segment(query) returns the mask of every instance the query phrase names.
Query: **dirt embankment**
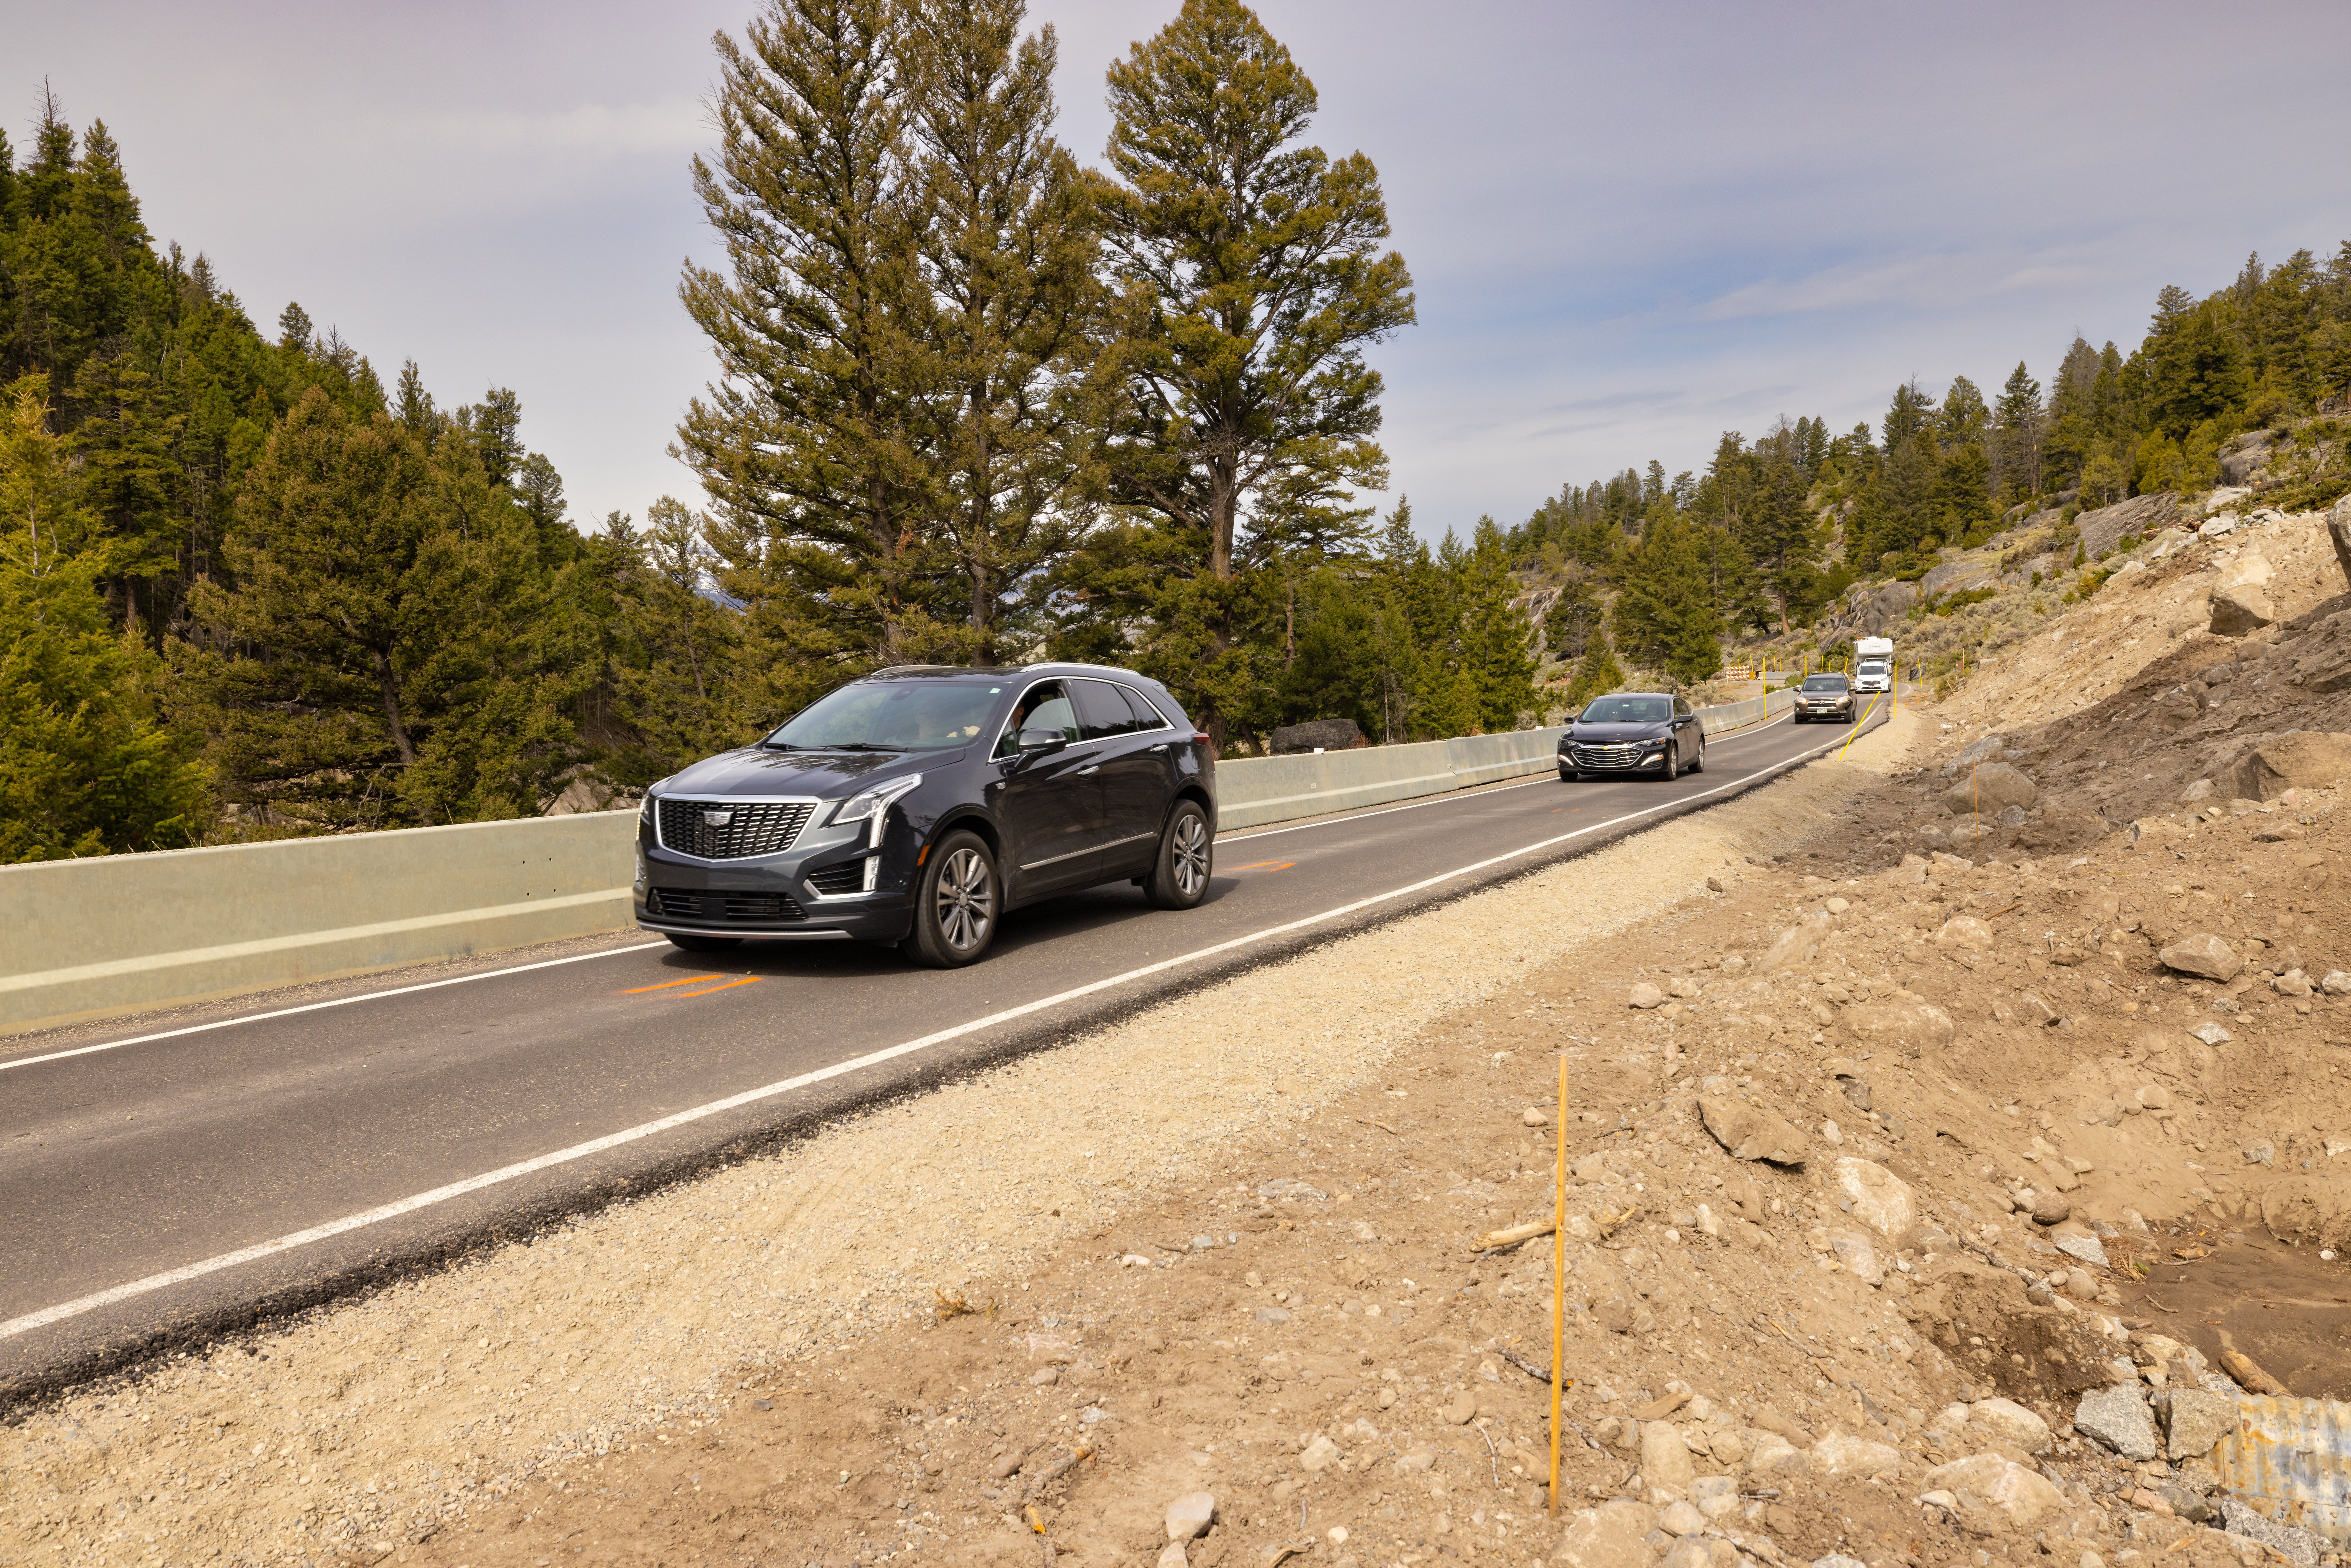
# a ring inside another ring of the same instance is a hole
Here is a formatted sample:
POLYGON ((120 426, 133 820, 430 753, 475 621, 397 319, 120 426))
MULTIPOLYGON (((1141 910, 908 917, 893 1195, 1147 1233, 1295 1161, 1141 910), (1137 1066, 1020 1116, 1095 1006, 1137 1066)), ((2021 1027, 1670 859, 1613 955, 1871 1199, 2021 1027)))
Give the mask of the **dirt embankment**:
POLYGON ((2058 1557, 2064 1565, 2250 1563, 2264 1547, 2202 1527, 2215 1478, 2194 1452, 2168 1461, 2147 1399, 2218 1387, 2220 1354, 2245 1352, 2303 1394, 2340 1392, 2329 1336, 2351 1233, 2347 1119, 2351 937, 2339 786, 2278 786, 2237 804, 2112 790, 2085 736, 2199 779, 2225 742, 2222 791, 2287 717, 2331 713, 2304 664, 2335 632, 2247 643, 2081 624, 2104 673, 2081 708, 2004 729, 1998 759, 2035 787, 2032 800, 1951 853, 1958 748, 2040 688, 1919 716, 1771 790, 1590 857, 1185 998, 1120 1026, 521 1248, 65 1404, 0 1435, 0 1561, 523 1563, 1168 1563, 1170 1504, 1206 1492, 1209 1523, 1180 1547, 1186 1564, 1520 1563, 1773 1568, 1834 1556, 1887 1568, 2058 1557), (1560 1512, 1543 1494, 1550 1248, 1475 1253, 1473 1236, 1550 1212, 1553 1074, 1563 1052, 1573 1071, 1565 1371, 1573 1378, 1560 1512), (2225 656, 2233 672, 2175 729, 2132 718, 2225 656))

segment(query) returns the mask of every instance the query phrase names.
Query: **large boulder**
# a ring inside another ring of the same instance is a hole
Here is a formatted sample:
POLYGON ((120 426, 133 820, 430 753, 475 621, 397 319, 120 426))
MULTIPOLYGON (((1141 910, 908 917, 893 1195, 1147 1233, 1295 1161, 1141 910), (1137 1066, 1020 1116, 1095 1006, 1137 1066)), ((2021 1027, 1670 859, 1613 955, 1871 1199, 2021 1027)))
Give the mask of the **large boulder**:
POLYGON ((1928 596, 1960 591, 1997 580, 1999 570, 1997 559, 1963 557, 1939 563, 1921 579, 1919 585, 1928 596))
POLYGON ((1833 1431, 1817 1441, 1810 1451, 1813 1473, 1831 1478, 1898 1475, 1901 1453, 1890 1445, 1833 1431))
POLYGON ((2158 1458, 2162 1449, 2152 1414, 2139 1387, 2135 1383, 2092 1390, 2082 1396, 2074 1416, 2074 1427, 2126 1459, 2144 1461, 2158 1458))
POLYGON ((2277 617, 2276 608, 2262 588, 2247 583, 2225 588, 2215 587, 2209 600, 2209 630, 2216 636, 2242 637, 2273 623, 2277 617))
POLYGON ((1962 1520, 1975 1530, 1990 1532, 2001 1530, 2032 1531, 2064 1507, 2064 1494, 2044 1477, 2000 1455, 1988 1453, 1968 1457, 1929 1470, 1923 1480, 1926 1491, 1945 1491, 1956 1497, 1962 1520))
POLYGON ((2028 1454, 2041 1454, 2050 1447, 2053 1437, 2046 1421, 2037 1414, 2009 1399, 1995 1396, 1974 1402, 1969 1408, 1970 1428, 1980 1428, 1995 1441, 2028 1454))
POLYGON ((2223 1437, 2237 1429, 2239 1412, 2234 1396, 2195 1387, 2177 1387, 2169 1393, 2167 1402, 2167 1457, 2174 1461, 2204 1458, 2223 1437))
POLYGON ((1968 773, 1960 775, 1942 797, 1945 807, 1955 814, 1995 816, 2011 805, 2028 810, 2038 796, 2037 787, 2026 774, 2007 762, 1994 761, 1973 765, 1968 773))
POLYGON ((2220 454, 2220 463, 2224 482, 2232 486, 2247 485, 2269 462, 2273 455, 2270 432, 2264 430, 2241 434, 2223 444, 2220 454))
POLYGON ((1345 718, 1318 720, 1278 727, 1270 733, 1270 748, 1275 755, 1282 755, 1343 750, 1365 747, 1368 741, 1353 720, 1345 718))
POLYGON ((2094 560, 2112 549, 2126 535, 2146 533, 2173 521, 2178 516, 2178 496, 2168 492, 2157 495, 2137 497, 2107 507, 2079 514, 2074 521, 2085 558, 2094 560))
POLYGON ((2309 788, 2332 783, 2351 774, 2351 734, 2322 731, 2294 731, 2261 744, 2236 763, 2224 780, 2231 797, 2269 801, 2291 788, 2309 788))

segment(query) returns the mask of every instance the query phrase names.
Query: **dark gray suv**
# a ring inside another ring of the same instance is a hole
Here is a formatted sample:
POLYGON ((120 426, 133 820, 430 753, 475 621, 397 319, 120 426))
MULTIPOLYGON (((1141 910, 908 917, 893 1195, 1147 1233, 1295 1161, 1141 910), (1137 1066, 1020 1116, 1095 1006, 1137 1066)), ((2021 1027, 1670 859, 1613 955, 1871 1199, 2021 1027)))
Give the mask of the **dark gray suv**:
POLYGON ((1216 807, 1214 760, 1207 743, 1164 686, 1129 670, 1070 663, 983 669, 918 665, 883 670, 834 690, 749 747, 708 758, 653 785, 642 805, 633 902, 638 923, 693 952, 729 947, 746 938, 861 940, 899 945, 914 961, 942 968, 974 962, 988 949, 1007 909, 1106 881, 1132 881, 1160 908, 1192 908, 1206 896, 1212 870, 1216 807))

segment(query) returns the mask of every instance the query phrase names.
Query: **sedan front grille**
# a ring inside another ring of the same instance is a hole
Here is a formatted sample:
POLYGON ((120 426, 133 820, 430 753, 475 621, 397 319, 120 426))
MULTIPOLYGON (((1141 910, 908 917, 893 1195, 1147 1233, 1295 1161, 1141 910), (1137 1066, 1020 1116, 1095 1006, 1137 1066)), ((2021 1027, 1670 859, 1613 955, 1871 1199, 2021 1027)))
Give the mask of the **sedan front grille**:
POLYGON ((1647 742, 1646 743, 1575 744, 1571 747, 1570 757, 1574 765, 1597 768, 1630 767, 1636 762, 1646 748, 1647 742))
POLYGON ((667 849, 708 861, 778 853, 790 848, 814 811, 814 801, 729 802, 725 800, 663 800, 657 801, 661 845, 667 849))
POLYGON ((804 911, 790 896, 779 893, 726 890, 692 890, 654 887, 647 896, 647 914, 655 917, 690 921, 712 925, 766 925, 804 918, 804 911))

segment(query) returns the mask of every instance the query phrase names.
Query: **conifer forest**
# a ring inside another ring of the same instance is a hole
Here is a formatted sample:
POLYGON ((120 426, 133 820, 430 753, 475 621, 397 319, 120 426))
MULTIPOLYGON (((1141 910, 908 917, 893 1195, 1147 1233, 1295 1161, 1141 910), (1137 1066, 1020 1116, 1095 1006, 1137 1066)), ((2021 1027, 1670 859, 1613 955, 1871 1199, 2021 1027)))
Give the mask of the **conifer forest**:
POLYGON ((0 136, 0 862, 537 815, 581 779, 617 797, 767 728, 840 682, 883 665, 1093 659, 1165 680, 1228 756, 1262 750, 1276 726, 1350 717, 1375 744, 1524 727, 1632 679, 1700 685, 1737 649, 1796 639, 1855 583, 1921 575, 1944 546, 1981 544, 2018 507, 2076 507, 2213 484, 2232 434, 2351 414, 2351 244, 2246 267, 2209 294, 2165 287, 2137 343, 2019 344, 2013 369, 1894 386, 1882 420, 1837 432, 1812 415, 1722 437, 1699 473, 1648 463, 1559 493, 1514 522, 1379 513, 1359 496, 1410 492, 1380 445, 1383 383, 1368 355, 1415 322, 1415 289, 1371 162, 1314 144, 1315 89, 1304 68, 1239 0, 1197 0, 1109 69, 1110 141, 1093 164, 1054 137, 1054 36, 1028 26, 1020 0, 775 0, 718 47, 712 145, 686 170, 714 240, 678 280, 682 317, 713 351, 708 387, 659 433, 701 488, 632 516, 577 517, 511 390, 462 399, 390 344, 349 344, 332 328, 334 279, 270 314, 141 220, 130 149, 53 97, 23 146, 0 136))

